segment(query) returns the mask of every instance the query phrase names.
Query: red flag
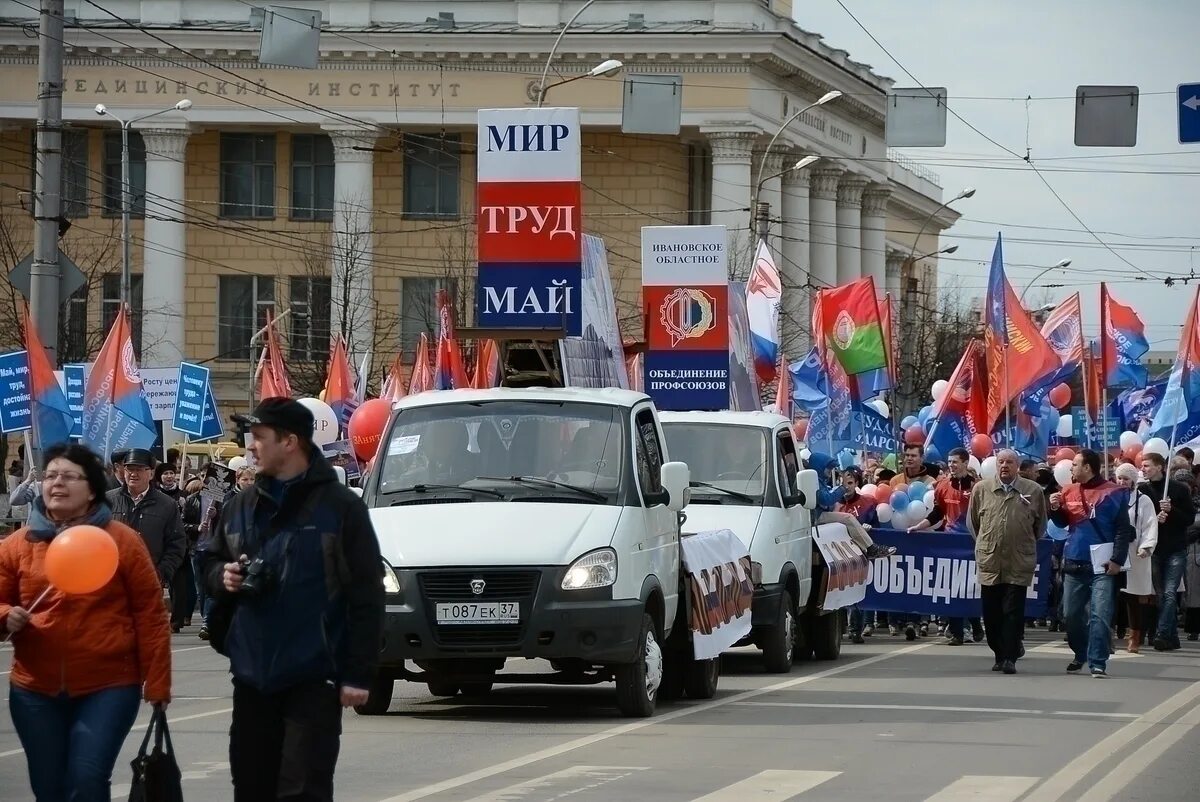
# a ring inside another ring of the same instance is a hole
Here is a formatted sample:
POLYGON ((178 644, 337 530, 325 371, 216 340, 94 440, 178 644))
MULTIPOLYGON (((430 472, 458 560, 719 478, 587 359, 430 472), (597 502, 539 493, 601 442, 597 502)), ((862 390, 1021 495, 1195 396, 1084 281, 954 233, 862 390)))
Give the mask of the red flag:
POLYGON ((324 392, 324 400, 332 409, 343 427, 347 426, 350 414, 356 406, 354 402, 356 394, 355 382, 350 367, 346 347, 339 331, 335 336, 331 352, 324 392))
POLYGON ((291 397, 292 393, 280 346, 273 322, 273 316, 269 309, 266 313, 266 342, 260 362, 260 375, 259 398, 278 397, 291 397))
POLYGON ((480 342, 478 346, 478 350, 471 386, 477 389, 485 389, 497 386, 499 377, 499 357, 498 346, 495 340, 488 339, 480 342))
POLYGON ((969 343, 949 379, 949 386, 939 401, 934 402, 932 417, 937 418, 934 427, 927 439, 926 446, 935 445, 945 456, 951 448, 968 445, 975 434, 990 432, 990 425, 987 421, 988 408, 987 370, 981 342, 973 339, 969 343))
POLYGON ((469 387, 471 383, 467 377, 460 349, 454 335, 454 324, 452 307, 449 294, 446 290, 440 288, 437 292, 437 303, 439 315, 439 330, 434 372, 435 389, 456 389, 469 387))
POLYGON ((791 374, 785 356, 781 350, 777 376, 777 383, 775 403, 775 409, 777 413, 791 420, 793 403, 792 398, 791 374))
POLYGON ((434 377, 429 355, 428 339, 425 333, 421 333, 414 361, 408 394, 414 394, 434 389, 434 377))
POLYGON ((408 394, 403 379, 403 355, 398 353, 390 366, 381 390, 380 397, 390 402, 398 401, 408 394))
MULTIPOLYGON (((982 431, 989 432, 1011 401, 1042 377, 1061 367, 1061 361, 1022 306, 1011 286, 1001 272, 999 279, 1003 285, 1004 299, 1000 307, 1004 316, 1005 333, 996 332, 991 324, 984 327, 984 339, 988 380, 987 413, 987 425, 982 431)), ((988 304, 994 304, 990 287, 988 304)))

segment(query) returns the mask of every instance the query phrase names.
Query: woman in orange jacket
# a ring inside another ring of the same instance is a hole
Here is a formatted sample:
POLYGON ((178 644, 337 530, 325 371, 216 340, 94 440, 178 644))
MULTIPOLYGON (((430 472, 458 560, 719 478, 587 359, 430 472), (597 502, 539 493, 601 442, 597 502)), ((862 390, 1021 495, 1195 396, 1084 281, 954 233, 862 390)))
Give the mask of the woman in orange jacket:
POLYGON ((28 525, 0 542, 0 630, 12 640, 14 650, 9 697, 11 717, 25 752, 32 790, 39 802, 73 799, 108 800, 112 771, 124 741, 134 723, 141 699, 160 706, 170 702, 171 662, 168 622, 162 599, 162 588, 148 551, 136 531, 114 520, 105 501, 106 475, 100 459, 81 445, 61 445, 47 448, 41 495, 31 505, 28 525), (118 568, 112 579, 102 589, 87 595, 67 595, 52 588, 32 612, 29 608, 50 585, 43 568, 48 545, 59 532, 78 524, 98 525, 112 536, 118 548, 118 568))

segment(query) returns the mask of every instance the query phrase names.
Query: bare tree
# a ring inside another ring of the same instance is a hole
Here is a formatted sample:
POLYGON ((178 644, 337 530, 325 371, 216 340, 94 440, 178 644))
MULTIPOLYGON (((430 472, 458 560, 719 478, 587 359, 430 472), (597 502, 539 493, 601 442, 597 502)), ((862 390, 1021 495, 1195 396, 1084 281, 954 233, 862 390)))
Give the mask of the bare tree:
POLYGON ((928 402, 930 386, 939 379, 948 379, 971 338, 982 336, 981 308, 968 300, 956 284, 941 287, 939 295, 933 296, 922 288, 909 292, 901 302, 899 325, 899 387, 896 393, 893 416, 911 414, 928 402))

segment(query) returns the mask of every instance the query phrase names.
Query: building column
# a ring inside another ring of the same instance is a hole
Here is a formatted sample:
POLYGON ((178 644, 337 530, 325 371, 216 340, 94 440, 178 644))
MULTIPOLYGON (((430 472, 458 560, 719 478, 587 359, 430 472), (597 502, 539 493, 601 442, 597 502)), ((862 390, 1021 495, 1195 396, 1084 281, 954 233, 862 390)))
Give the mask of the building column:
POLYGON ((899 303, 901 295, 903 266, 906 258, 904 254, 896 251, 887 251, 885 259, 885 278, 884 282, 885 292, 890 295, 893 305, 893 313, 895 313, 895 305, 899 303))
POLYGON ((347 349, 355 367, 374 345, 375 314, 377 301, 373 295, 374 266, 373 191, 373 144, 377 132, 362 129, 326 128, 333 142, 334 155, 332 261, 330 333, 343 332, 347 340, 347 349))
POLYGON ((831 288, 837 285, 837 205, 838 183, 843 171, 837 168, 823 167, 810 172, 810 268, 811 280, 815 287, 814 291, 831 288))
POLYGON ((145 147, 146 167, 142 275, 142 366, 159 367, 175 366, 187 356, 185 333, 186 308, 186 211, 181 200, 185 197, 185 157, 189 131, 186 127, 172 128, 139 129, 145 147))
POLYGON ((887 186, 873 184, 866 189, 862 197, 861 222, 861 255, 862 275, 873 277, 877 295, 881 298, 886 291, 886 206, 892 190, 887 186))
POLYGON ((753 256, 752 252, 741 253, 748 250, 753 239, 745 229, 754 215, 749 210, 751 205, 752 157, 757 134, 749 131, 713 131, 707 133, 712 153, 712 178, 710 194, 711 223, 727 226, 729 241, 729 263, 731 276, 746 276, 753 256))
POLYGON ((809 219, 809 175, 807 170, 794 170, 783 176, 781 214, 781 260, 780 269, 783 292, 781 311, 781 335, 784 351, 791 360, 803 358, 810 346, 811 317, 809 312, 812 289, 809 285, 810 248, 809 219))
POLYGON ((868 182, 858 176, 848 175, 840 181, 838 188, 836 218, 837 228, 837 284, 842 285, 853 282, 862 277, 861 222, 861 204, 863 192, 868 182))

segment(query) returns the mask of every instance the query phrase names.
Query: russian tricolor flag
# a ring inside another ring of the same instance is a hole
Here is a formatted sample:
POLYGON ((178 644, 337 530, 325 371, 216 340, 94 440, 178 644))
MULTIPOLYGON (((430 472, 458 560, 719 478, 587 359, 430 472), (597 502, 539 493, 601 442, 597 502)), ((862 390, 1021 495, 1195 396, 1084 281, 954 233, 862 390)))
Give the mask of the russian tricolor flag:
POLYGON ((782 287, 779 273, 766 243, 760 239, 753 266, 747 282, 746 299, 754 357, 755 371, 761 382, 766 383, 775 380, 780 348, 779 315, 782 287))

